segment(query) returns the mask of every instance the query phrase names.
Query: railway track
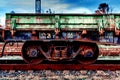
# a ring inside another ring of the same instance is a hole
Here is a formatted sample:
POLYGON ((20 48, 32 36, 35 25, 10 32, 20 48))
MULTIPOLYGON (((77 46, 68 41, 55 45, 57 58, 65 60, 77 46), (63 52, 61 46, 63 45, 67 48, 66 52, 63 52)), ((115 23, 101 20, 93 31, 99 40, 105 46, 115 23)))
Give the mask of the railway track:
POLYGON ((46 61, 40 64, 27 64, 22 60, 9 60, 3 61, 5 60, 0 60, 0 70, 120 70, 120 62, 118 59, 117 61, 113 60, 105 60, 107 61, 100 60, 96 61, 96 63, 89 65, 85 65, 79 64, 76 62, 75 61, 71 62, 58 62, 60 63, 56 62, 52 63, 54 62, 48 62, 46 61))

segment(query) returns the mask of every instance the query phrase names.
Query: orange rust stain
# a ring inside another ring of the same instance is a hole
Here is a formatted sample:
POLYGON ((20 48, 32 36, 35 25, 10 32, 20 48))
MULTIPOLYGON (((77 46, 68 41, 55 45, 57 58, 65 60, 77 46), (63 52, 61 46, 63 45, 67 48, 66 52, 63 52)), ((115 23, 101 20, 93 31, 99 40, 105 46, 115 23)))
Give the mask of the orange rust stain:
MULTIPOLYGON (((23 43, 17 43, 19 44, 16 43, 12 46, 11 47, 8 43, 6 46, 4 50, 4 54, 2 55, 21 55, 21 51, 23 43)), ((0 43, 0 54, 1 54, 3 49, 4 43, 0 43)))
MULTIPOLYGON (((24 43, 20 43, 16 44, 15 44, 12 46, 11 47, 8 43, 5 48, 4 55, 21 55, 21 51, 23 44, 24 43)), ((120 48, 106 48, 108 49, 104 48, 99 48, 100 55, 108 56, 106 55, 110 56, 108 55, 115 56, 120 55, 120 48)), ((0 55, 1 55, 4 44, 5 43, 0 43, 0 55)), ((90 47, 86 46, 81 46, 81 48, 85 49, 84 50, 88 49, 92 49, 90 47)))
POLYGON ((120 55, 120 48, 100 48, 99 51, 100 51, 100 55, 109 56, 116 56, 120 55))

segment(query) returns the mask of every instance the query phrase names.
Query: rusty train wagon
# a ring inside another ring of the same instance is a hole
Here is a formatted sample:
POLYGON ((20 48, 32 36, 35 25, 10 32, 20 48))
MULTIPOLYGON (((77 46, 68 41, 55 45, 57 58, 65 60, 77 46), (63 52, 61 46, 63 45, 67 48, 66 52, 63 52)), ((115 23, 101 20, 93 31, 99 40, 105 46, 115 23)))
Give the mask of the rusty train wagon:
POLYGON ((26 63, 32 64, 36 64, 40 63, 44 60, 46 59, 49 61, 69 61, 76 60, 80 63, 85 64, 89 64, 94 63, 97 59, 99 55, 99 50, 98 46, 96 42, 100 42, 100 39, 104 39, 109 42, 115 42, 115 41, 110 39, 114 37, 114 36, 118 38, 119 36, 120 15, 116 14, 105 14, 101 15, 91 14, 35 14, 31 13, 27 14, 23 13, 17 13, 13 14, 7 13, 6 16, 6 28, 3 30, 1 30, 1 34, 2 38, 6 41, 18 42, 21 41, 24 43, 22 47, 22 52, 21 54, 26 63))

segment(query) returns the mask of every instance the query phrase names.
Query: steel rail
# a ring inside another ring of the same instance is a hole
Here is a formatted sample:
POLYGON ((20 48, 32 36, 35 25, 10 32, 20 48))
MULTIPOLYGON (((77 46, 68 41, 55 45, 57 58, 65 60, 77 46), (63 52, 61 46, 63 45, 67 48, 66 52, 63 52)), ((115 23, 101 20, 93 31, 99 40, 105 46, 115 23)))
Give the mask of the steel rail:
POLYGON ((40 64, 36 65, 26 64, 0 64, 0 70, 120 70, 120 64, 94 64, 88 65, 74 64, 40 64))

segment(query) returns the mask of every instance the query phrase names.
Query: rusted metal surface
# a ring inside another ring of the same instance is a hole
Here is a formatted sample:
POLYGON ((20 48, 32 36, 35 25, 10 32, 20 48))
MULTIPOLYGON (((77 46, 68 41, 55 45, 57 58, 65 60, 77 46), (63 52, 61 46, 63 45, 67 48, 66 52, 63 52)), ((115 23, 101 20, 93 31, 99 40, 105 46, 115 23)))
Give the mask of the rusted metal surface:
MULTIPOLYGON (((111 55, 109 56, 119 56, 120 54, 120 46, 118 45, 110 45, 112 46, 108 45, 98 45, 99 49, 99 53, 100 51, 99 55, 107 56, 111 55)), ((23 43, 17 43, 19 44, 16 43, 12 46, 11 47, 8 43, 5 48, 4 55, 21 55, 21 49, 23 45, 23 43)), ((4 44, 5 43, 0 43, 0 54, 1 54, 4 44)))
POLYGON ((88 63, 92 63, 90 62, 96 60, 99 54, 99 51, 97 46, 96 43, 88 42, 82 42, 78 40, 72 41, 74 42, 62 39, 58 39, 56 40, 52 40, 36 41, 26 41, 23 46, 22 51, 22 55, 24 59, 27 63, 33 64, 40 63, 42 60, 47 59, 49 61, 65 61, 72 60, 76 58, 80 61, 78 62, 88 63), (81 53, 82 50, 82 55, 81 53), (85 45, 86 43, 86 47, 85 45), (77 47, 79 48, 76 48, 77 47))
POLYGON ((88 29, 86 28, 90 29, 89 28, 95 29, 93 28, 97 29, 101 30, 101 29, 118 30, 120 29, 119 25, 120 21, 120 14, 113 14, 103 15, 87 14, 38 14, 40 15, 36 14, 6 14, 6 28, 9 29, 13 29, 13 28, 17 29, 22 28, 26 29, 31 28, 37 29, 38 28, 46 28, 46 29, 59 27, 62 28, 67 28, 65 29, 74 28, 83 28, 88 29), (54 25, 49 25, 52 23, 54 25), (45 25, 42 25, 43 24, 45 25))
POLYGON ((0 70, 120 70, 120 64, 96 64, 88 65, 74 64, 41 64, 37 65, 23 64, 0 64, 0 70))
MULTIPOLYGON (((4 55, 21 55, 21 50, 23 43, 17 43, 19 44, 16 43, 12 45, 8 44, 7 44, 5 48, 3 56, 4 55)), ((4 43, 0 43, 0 54, 1 54, 3 49, 4 43)))
POLYGON ((120 54, 120 45, 98 45, 99 47, 100 54, 98 55, 109 56, 119 56, 120 54))

